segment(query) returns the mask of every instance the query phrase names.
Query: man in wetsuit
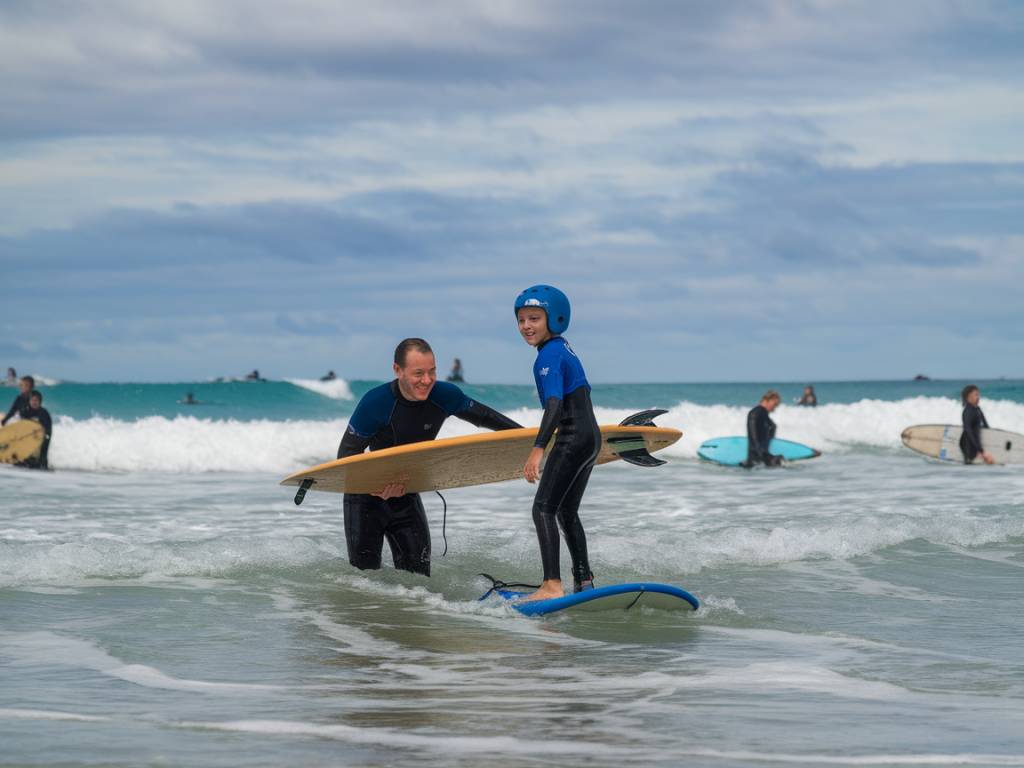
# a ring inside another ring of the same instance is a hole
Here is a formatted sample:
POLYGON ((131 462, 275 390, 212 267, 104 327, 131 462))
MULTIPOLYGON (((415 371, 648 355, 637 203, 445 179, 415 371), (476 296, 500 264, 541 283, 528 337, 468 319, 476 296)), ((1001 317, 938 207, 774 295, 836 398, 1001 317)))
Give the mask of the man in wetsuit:
POLYGON ((0 421, 0 426, 5 425, 13 416, 29 406, 30 393, 34 390, 35 382, 33 376, 23 376, 19 381, 20 393, 16 397, 5 416, 0 421))
POLYGON ((40 392, 32 390, 29 395, 29 404, 19 411, 19 417, 23 420, 32 420, 37 422, 43 427, 44 437, 38 458, 31 458, 19 464, 19 466, 41 469, 48 469, 48 452, 52 431, 52 420, 48 411, 42 407, 43 396, 40 392))
POLYGON ((749 411, 747 419, 748 456, 746 461, 741 465, 748 469, 759 463, 763 463, 769 467, 781 465, 782 457, 770 453, 769 446, 776 433, 776 425, 770 417, 770 413, 775 410, 780 401, 780 395, 774 390, 768 390, 761 399, 759 404, 749 411))
MULTIPOLYGON (((520 428, 519 424, 490 408, 469 398, 454 384, 438 382, 434 355, 428 343, 418 337, 402 340, 395 351, 393 369, 397 379, 368 391, 357 405, 338 449, 338 458, 389 447, 435 439, 445 419, 454 415, 476 426, 496 430, 520 428)), ((403 484, 390 484, 378 494, 345 494, 343 499, 345 532, 350 563, 361 570, 380 568, 384 538, 389 542, 395 568, 430 576, 430 534, 420 494, 406 494, 403 484)))
POLYGON ((962 401, 964 406, 962 414, 963 431, 959 443, 966 464, 971 464, 979 454, 987 465, 995 463, 991 453, 984 450, 981 440, 981 429, 990 427, 979 405, 980 399, 980 389, 974 384, 965 387, 962 391, 962 401))

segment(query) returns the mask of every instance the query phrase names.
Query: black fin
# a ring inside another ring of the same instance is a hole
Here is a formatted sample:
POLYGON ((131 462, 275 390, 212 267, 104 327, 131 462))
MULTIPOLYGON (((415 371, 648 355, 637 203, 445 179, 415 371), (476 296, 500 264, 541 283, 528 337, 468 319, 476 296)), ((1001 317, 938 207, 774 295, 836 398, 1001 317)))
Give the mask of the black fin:
POLYGON ((312 478, 304 479, 294 497, 294 502, 297 506, 302 504, 307 491, 316 481, 312 478))
POLYGON ((648 452, 645 442, 642 437, 612 437, 607 441, 613 452, 622 460, 635 465, 645 467, 653 467, 663 465, 667 462, 654 457, 648 452))
POLYGON ((635 413, 620 422, 619 426, 656 426, 653 421, 654 418, 668 412, 666 409, 650 409, 635 413))

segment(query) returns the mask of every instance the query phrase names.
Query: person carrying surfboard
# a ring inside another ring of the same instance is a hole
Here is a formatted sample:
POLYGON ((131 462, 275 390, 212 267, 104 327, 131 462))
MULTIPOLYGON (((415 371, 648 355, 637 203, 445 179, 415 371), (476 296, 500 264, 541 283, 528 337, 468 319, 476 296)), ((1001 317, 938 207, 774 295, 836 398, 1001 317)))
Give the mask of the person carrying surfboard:
POLYGON ((52 431, 52 420, 48 410, 42 407, 43 395, 39 391, 33 390, 29 393, 28 404, 19 411, 19 418, 23 420, 30 420, 35 421, 43 427, 44 435, 41 447, 38 456, 19 463, 19 466, 38 469, 48 469, 48 452, 52 431))
POLYGON ((963 388, 961 397, 963 405, 962 420, 963 430, 959 443, 966 464, 972 463, 976 457, 980 455, 986 464, 995 464, 993 456, 982 447, 981 436, 981 428, 990 428, 979 405, 980 399, 980 389, 975 385, 971 384, 963 388))
POLYGON ((593 412, 589 386, 581 361, 561 334, 569 327, 570 303, 563 291, 548 285, 537 285, 526 289, 516 299, 514 305, 519 331, 526 343, 538 350, 533 373, 544 413, 534 446, 524 467, 524 476, 530 484, 540 479, 533 506, 533 518, 540 547, 544 579, 538 590, 524 599, 530 601, 564 596, 559 559, 560 554, 559 525, 564 535, 572 561, 575 592, 593 588, 593 576, 589 564, 585 532, 578 516, 579 506, 602 442, 600 430, 593 412), (558 433, 541 475, 540 465, 546 448, 557 428, 558 433))
POLYGON ((769 390, 763 396, 758 405, 749 411, 747 419, 748 454, 747 459, 741 466, 749 469, 758 463, 763 463, 769 467, 781 465, 782 456, 772 454, 769 449, 770 443, 775 436, 776 426, 770 415, 779 404, 781 399, 779 393, 774 390, 769 390))
POLYGON ((29 406, 30 393, 34 390, 35 385, 35 381, 32 376, 26 375, 19 380, 20 391, 13 402, 5 416, 0 421, 0 426, 5 425, 14 415, 19 413, 23 409, 29 406))
MULTIPOLYGON (((491 408, 468 397, 454 384, 437 381, 436 361, 430 345, 421 338, 408 338, 399 343, 394 352, 393 370, 396 378, 367 392, 357 404, 338 449, 338 459, 374 450, 435 439, 445 419, 455 416, 478 427, 494 430, 522 428, 519 424, 491 408)), ((380 569, 384 538, 389 543, 395 568, 429 576, 431 549, 429 529, 422 501, 417 493, 406 494, 403 484, 392 483, 376 495, 345 493, 343 501, 344 521, 349 563, 362 570, 380 569)))

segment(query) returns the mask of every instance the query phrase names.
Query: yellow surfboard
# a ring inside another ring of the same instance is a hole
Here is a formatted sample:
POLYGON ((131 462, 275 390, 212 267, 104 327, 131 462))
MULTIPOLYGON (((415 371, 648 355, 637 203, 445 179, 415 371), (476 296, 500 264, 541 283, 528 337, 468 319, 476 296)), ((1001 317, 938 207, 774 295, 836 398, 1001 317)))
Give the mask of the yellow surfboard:
MULTIPOLYGON (((408 444, 334 460, 290 475, 280 483, 286 486, 301 486, 295 501, 300 504, 306 489, 339 493, 378 493, 388 484, 401 482, 409 493, 478 485, 523 477, 523 468, 538 432, 537 428, 522 428, 408 444)), ((629 424, 600 426, 603 439, 597 465, 621 459, 646 466, 666 463, 649 455, 675 443, 683 435, 679 430, 653 426, 648 417, 646 427, 629 424)))
POLYGON ((37 422, 30 420, 20 420, 0 428, 0 463, 15 464, 37 456, 41 448, 44 436, 43 427, 37 422))

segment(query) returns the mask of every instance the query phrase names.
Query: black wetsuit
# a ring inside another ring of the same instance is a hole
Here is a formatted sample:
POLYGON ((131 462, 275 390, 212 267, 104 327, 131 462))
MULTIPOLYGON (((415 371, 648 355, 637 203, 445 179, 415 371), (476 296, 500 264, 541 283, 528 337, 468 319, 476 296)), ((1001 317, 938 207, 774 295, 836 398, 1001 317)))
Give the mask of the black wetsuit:
POLYGON ((560 543, 558 529, 560 525, 570 553, 575 587, 578 592, 583 583, 592 581, 585 532, 578 516, 578 510, 602 442, 600 430, 594 415, 589 386, 581 363, 563 337, 553 337, 539 346, 534 372, 544 412, 535 445, 546 448, 557 428, 555 443, 548 455, 535 497, 532 512, 541 552, 544 580, 560 579, 560 543))
POLYGON ((52 420, 50 414, 45 408, 33 409, 28 405, 19 411, 20 418, 24 420, 32 420, 37 422, 43 427, 44 437, 38 458, 30 458, 18 465, 31 468, 48 469, 48 453, 52 432, 52 420))
POLYGON ((24 409, 29 407, 30 399, 28 394, 19 393, 6 414, 0 421, 0 426, 4 425, 9 420, 17 413, 24 409))
MULTIPOLYGON (((521 425, 490 408, 469 398, 455 385, 437 381, 426 401, 410 401, 403 397, 396 380, 368 391, 356 407, 338 449, 338 458, 389 447, 435 439, 445 419, 452 415, 479 427, 497 430, 517 428, 521 425)), ((380 569, 384 538, 389 542, 395 568, 430 576, 430 530, 419 494, 413 493, 385 500, 373 495, 345 493, 343 501, 345 532, 350 564, 360 569, 380 569)))
POLYGON ((767 466, 778 466, 781 462, 781 457, 770 453, 769 446, 776 433, 776 425, 763 405, 758 404, 747 415, 748 457, 742 465, 748 469, 758 463, 763 463, 767 466))
POLYGON ((962 417, 963 431, 959 443, 964 456, 965 463, 969 464, 973 462, 976 457, 983 452, 980 430, 989 426, 980 407, 969 403, 964 406, 962 417))

